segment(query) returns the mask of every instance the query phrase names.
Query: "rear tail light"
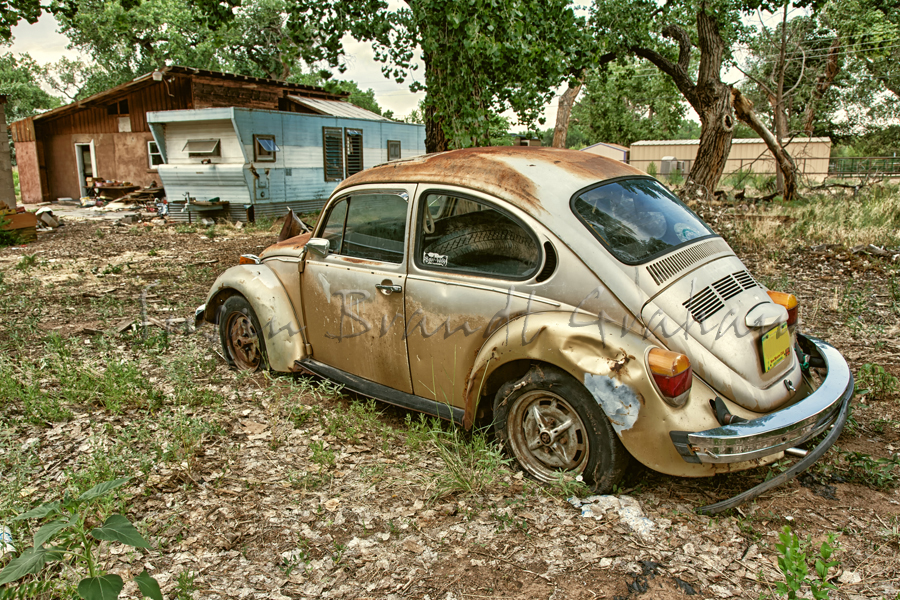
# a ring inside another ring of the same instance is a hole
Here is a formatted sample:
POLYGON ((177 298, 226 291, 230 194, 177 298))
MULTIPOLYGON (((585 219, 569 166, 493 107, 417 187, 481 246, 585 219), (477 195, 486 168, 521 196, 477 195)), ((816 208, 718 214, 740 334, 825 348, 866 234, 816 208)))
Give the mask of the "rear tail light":
POLYGON ((767 293, 773 302, 784 307, 788 312, 788 319, 787 324, 791 326, 797 323, 798 318, 799 304, 797 298, 792 294, 783 292, 771 291, 767 291, 767 293))
POLYGON ((648 354, 648 366, 658 389, 666 402, 675 407, 682 407, 688 399, 692 382, 692 369, 688 357, 682 354, 658 348, 652 348, 648 354))

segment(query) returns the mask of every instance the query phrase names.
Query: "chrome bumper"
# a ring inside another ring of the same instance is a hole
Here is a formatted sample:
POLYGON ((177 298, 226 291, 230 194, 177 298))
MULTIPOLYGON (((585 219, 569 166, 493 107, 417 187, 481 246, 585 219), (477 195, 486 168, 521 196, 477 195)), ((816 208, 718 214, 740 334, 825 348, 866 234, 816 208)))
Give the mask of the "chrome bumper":
POLYGON ((791 447, 799 445, 837 423, 842 427, 854 388, 853 376, 843 356, 832 346, 820 340, 798 334, 798 341, 805 351, 814 356, 818 355, 826 365, 827 373, 824 381, 811 395, 793 405, 760 418, 694 433, 674 431, 669 433, 673 442, 684 459, 689 462, 714 463, 727 463, 747 461, 777 453, 791 447))
POLYGON ((195 309, 194 318, 194 322, 195 328, 200 326, 205 319, 206 304, 204 304, 195 309))

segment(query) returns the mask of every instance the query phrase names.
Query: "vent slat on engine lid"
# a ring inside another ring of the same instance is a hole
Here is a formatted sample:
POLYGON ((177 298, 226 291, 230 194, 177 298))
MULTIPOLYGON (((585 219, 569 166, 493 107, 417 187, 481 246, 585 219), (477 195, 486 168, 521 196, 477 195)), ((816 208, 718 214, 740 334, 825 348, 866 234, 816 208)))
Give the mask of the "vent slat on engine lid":
POLYGON ((722 278, 701 290, 683 303, 696 321, 702 322, 716 313, 724 307, 726 302, 743 291, 759 285, 745 269, 722 278))
POLYGON ((647 270, 656 284, 660 285, 701 260, 711 255, 731 250, 726 242, 720 238, 716 238, 705 243, 696 245, 665 257, 646 266, 647 270))

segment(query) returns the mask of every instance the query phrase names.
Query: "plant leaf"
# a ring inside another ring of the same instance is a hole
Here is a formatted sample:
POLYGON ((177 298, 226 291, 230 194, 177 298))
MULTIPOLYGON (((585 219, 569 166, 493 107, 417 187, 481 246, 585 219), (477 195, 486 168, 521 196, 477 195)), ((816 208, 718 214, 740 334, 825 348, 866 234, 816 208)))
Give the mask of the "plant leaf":
POLYGON ((102 483, 95 486, 78 497, 78 501, 85 501, 94 499, 104 495, 128 482, 130 478, 122 478, 102 483))
POLYGON ((150 548, 149 544, 140 534, 128 519, 121 515, 115 514, 110 516, 102 526, 91 531, 91 535, 98 540, 117 541, 134 547, 145 548, 150 548))
POLYGON ((29 548, 21 553, 20 556, 12 560, 0 573, 0 585, 6 584, 16 580, 28 574, 37 573, 44 565, 47 558, 47 553, 45 549, 41 548, 29 548))
POLYGON ((157 581, 153 577, 149 575, 145 569, 142 573, 134 578, 143 596, 149 597, 153 600, 163 600, 160 587, 157 581))
POLYGON ((54 536, 57 532, 71 524, 71 519, 65 518, 61 518, 44 525, 34 534, 34 544, 35 549, 40 547, 54 536))
POLYGON ((120 576, 112 574, 108 574, 103 576, 83 579, 79 584, 77 590, 79 595, 86 600, 117 600, 124 586, 124 582, 120 576))
POLYGON ((60 513, 60 502, 52 502, 43 504, 12 519, 12 521, 19 521, 34 518, 41 518, 50 515, 60 513))

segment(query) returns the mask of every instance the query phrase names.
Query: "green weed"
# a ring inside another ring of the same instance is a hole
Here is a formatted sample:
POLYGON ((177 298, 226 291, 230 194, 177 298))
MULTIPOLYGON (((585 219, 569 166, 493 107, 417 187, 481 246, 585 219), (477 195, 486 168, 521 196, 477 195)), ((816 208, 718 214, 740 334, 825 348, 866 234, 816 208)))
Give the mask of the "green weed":
POLYGON ((33 268, 37 265, 37 254, 27 254, 22 256, 15 266, 15 270, 16 269, 20 271, 27 272, 33 268))
MULTIPOLYGON (((42 571, 48 563, 62 563, 82 578, 77 587, 77 594, 85 600, 108 600, 118 598, 125 584, 119 575, 106 573, 102 567, 98 550, 101 541, 117 542, 136 548, 150 548, 150 545, 128 519, 120 514, 112 514, 104 520, 98 507, 101 499, 129 481, 125 478, 101 483, 76 497, 64 496, 61 501, 47 502, 14 518, 14 522, 28 520, 39 520, 45 523, 35 532, 33 546, 22 551, 0 573, 0 585, 9 586, 25 577, 42 571), (102 526, 91 528, 87 523, 102 522, 102 526), (52 546, 44 547, 52 542, 52 546)), ((156 600, 163 600, 158 582, 145 571, 133 578, 143 596, 156 600)))
POLYGON ((856 394, 868 393, 876 398, 883 399, 887 398, 896 394, 900 388, 900 380, 887 371, 879 365, 866 363, 858 371, 856 377, 856 394))
POLYGON ((831 590, 837 588, 827 580, 829 569, 839 565, 839 561, 830 561, 831 557, 838 548, 834 534, 829 534, 827 540, 823 542, 815 552, 810 539, 802 541, 792 533, 790 526, 785 526, 779 535, 780 543, 776 543, 775 547, 779 555, 777 562, 785 581, 776 583, 776 593, 791 600, 795 600, 804 588, 808 588, 814 600, 823 600, 828 598, 831 590), (811 560, 814 572, 810 573, 809 564, 811 560))

